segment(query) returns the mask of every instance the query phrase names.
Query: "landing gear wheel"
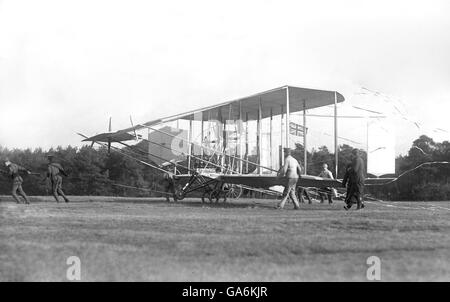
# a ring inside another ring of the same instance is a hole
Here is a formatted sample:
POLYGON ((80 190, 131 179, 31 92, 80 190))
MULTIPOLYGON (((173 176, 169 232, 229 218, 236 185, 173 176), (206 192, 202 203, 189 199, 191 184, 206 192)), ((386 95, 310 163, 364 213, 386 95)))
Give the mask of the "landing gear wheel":
POLYGON ((184 199, 186 194, 181 188, 176 188, 174 193, 173 196, 175 202, 180 201, 184 199))
POLYGON ((174 190, 173 196, 173 200, 176 202, 182 200, 186 197, 186 192, 183 191, 183 187, 179 184, 176 184, 174 190))
POLYGON ((226 194, 226 198, 235 199, 237 200, 238 199, 241 197, 243 190, 242 186, 236 185, 232 185, 226 194))

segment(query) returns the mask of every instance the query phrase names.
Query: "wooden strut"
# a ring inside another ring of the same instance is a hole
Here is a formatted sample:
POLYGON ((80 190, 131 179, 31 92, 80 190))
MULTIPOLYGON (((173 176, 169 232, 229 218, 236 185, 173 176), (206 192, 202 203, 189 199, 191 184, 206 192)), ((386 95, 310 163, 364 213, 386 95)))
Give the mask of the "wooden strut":
MULTIPOLYGON (((242 103, 243 102, 239 101, 239 123, 238 127, 241 127, 241 129, 238 128, 238 130, 242 130, 243 125, 242 114, 242 103)), ((237 131, 239 132, 239 158, 241 159, 243 158, 243 154, 242 149, 243 151, 242 144, 242 136, 241 131, 237 131)), ((241 161, 239 161, 239 173, 242 173, 243 169, 243 162, 241 161)))
MULTIPOLYGON (((262 127, 261 123, 262 115, 262 110, 261 97, 259 100, 258 109, 257 128, 257 161, 259 165, 261 164, 262 150, 262 141, 261 143, 262 135, 262 127)), ((261 169, 258 165, 257 170, 257 172, 260 176, 261 174, 261 169)))
POLYGON ((306 115, 306 100, 303 100, 303 132, 304 150, 304 175, 307 175, 307 169, 308 165, 307 158, 307 134, 306 115))
POLYGON ((273 149, 272 151, 273 145, 272 131, 273 125, 273 112, 271 107, 270 109, 270 122, 269 139, 269 148, 270 156, 269 154, 270 160, 270 165, 273 165, 273 149))
POLYGON ((339 149, 338 142, 338 131, 337 104, 337 92, 335 92, 334 95, 334 137, 335 157, 335 178, 338 178, 338 153, 339 149))
POLYGON ((284 141, 283 136, 283 120, 284 116, 283 109, 284 109, 283 105, 281 105, 281 109, 280 126, 280 135, 281 139, 279 153, 279 166, 281 167, 283 164, 284 159, 283 154, 284 141))
POLYGON ((290 148, 290 102, 289 87, 286 87, 286 121, 285 128, 286 134, 285 132, 286 138, 286 147, 289 148, 290 148))

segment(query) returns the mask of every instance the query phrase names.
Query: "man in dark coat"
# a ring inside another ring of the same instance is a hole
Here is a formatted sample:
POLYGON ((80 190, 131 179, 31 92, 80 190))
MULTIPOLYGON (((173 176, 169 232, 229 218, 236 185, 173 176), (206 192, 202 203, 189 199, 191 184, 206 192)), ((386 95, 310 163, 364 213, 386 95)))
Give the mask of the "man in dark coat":
POLYGON ((364 186, 365 178, 364 163, 359 153, 358 149, 354 149, 352 153, 353 157, 351 165, 354 173, 354 180, 352 180, 352 182, 351 186, 354 186, 355 194, 357 197, 357 209, 361 209, 365 207, 363 200, 364 186))
POLYGON ((349 164, 346 169, 346 172, 343 179, 342 183, 343 187, 347 188, 345 203, 344 209, 349 210, 352 206, 353 204, 358 202, 358 200, 357 189, 355 185, 355 181, 356 177, 351 164, 349 164))
POLYGON ((49 162, 48 164, 47 171, 47 178, 49 179, 51 186, 52 190, 52 194, 57 202, 59 203, 59 200, 58 195, 63 197, 66 203, 70 202, 62 190, 62 175, 67 177, 68 175, 60 164, 53 161, 54 156, 50 153, 47 157, 49 162))

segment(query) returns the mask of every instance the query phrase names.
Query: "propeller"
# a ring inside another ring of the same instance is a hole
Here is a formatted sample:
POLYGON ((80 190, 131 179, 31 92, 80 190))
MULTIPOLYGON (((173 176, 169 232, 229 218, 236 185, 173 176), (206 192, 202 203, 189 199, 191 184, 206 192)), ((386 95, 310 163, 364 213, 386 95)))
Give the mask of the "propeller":
MULTIPOLYGON (((109 117, 108 128, 108 132, 99 134, 89 139, 91 142, 91 146, 92 148, 97 141, 95 140, 99 138, 101 142, 104 142, 107 147, 107 151, 109 155, 111 152, 112 143, 115 142, 120 142, 125 140, 129 140, 133 138, 133 136, 136 141, 141 138, 141 135, 137 134, 135 129, 133 129, 134 135, 129 133, 125 133, 121 131, 119 131, 113 132, 112 123, 112 117, 109 117)), ((130 117, 130 121, 133 128, 134 128, 134 124, 131 115, 130 117)))
POLYGON ((138 140, 138 136, 135 129, 134 130, 134 125, 132 120, 132 116, 130 114, 130 121, 131 125, 133 128, 135 139, 136 140, 138 140))

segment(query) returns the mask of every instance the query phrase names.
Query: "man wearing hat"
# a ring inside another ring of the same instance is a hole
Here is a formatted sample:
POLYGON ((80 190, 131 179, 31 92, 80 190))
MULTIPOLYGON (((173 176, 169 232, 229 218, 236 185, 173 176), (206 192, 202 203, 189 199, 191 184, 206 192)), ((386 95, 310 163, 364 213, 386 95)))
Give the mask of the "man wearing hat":
POLYGON ((282 199, 277 208, 279 209, 283 209, 286 202, 289 197, 291 198, 294 204, 294 209, 299 209, 299 203, 296 196, 296 186, 299 178, 301 174, 301 166, 295 158, 291 156, 291 148, 284 148, 285 160, 284 165, 281 170, 279 176, 285 178, 285 187, 282 199))
POLYGON ((169 196, 174 196, 175 192, 174 174, 169 171, 167 171, 167 172, 163 174, 163 179, 162 183, 164 188, 164 190, 166 193, 166 201, 169 202, 170 202, 170 200, 169 196))
POLYGON ((49 162, 47 172, 47 178, 50 180, 52 189, 52 193, 57 202, 59 203, 59 200, 58 195, 62 196, 66 203, 69 202, 68 198, 67 198, 62 190, 62 177, 61 175, 67 176, 67 174, 64 170, 62 166, 58 163, 53 162, 54 156, 50 153, 47 157, 49 162))
POLYGON ((17 203, 20 203, 19 197, 18 197, 17 193, 24 198, 26 204, 30 204, 27 196, 22 187, 23 180, 19 173, 22 171, 26 172, 28 174, 32 173, 19 165, 13 163, 6 159, 5 161, 5 165, 9 170, 9 174, 13 180, 12 193, 13 198, 15 199, 17 203))

